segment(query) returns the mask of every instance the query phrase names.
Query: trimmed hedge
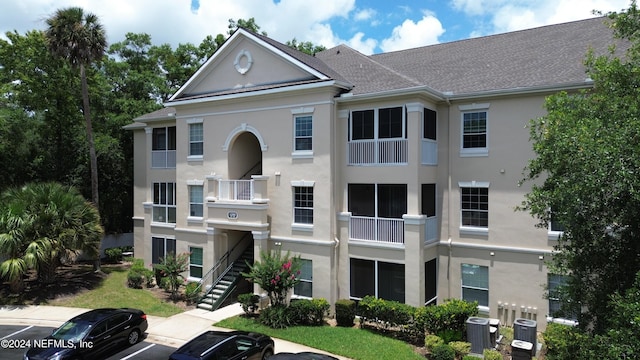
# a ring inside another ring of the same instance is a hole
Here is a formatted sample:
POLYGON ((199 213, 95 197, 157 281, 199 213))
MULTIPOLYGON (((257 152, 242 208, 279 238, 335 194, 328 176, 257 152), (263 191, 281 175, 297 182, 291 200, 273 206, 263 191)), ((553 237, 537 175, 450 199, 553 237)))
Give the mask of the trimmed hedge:
POLYGON ((436 346, 435 346, 432 351, 430 358, 432 360, 455 360, 455 355, 456 357, 455 350, 449 345, 445 344, 441 344, 436 346))
POLYGON ((321 298, 319 299, 300 299, 292 300, 288 309, 290 322, 295 325, 320 326, 324 324, 324 319, 328 314, 331 305, 325 299, 321 298))
POLYGON ((352 300, 348 299, 341 299, 335 302, 335 311, 337 326, 344 327, 353 327, 356 315, 356 302, 352 300))

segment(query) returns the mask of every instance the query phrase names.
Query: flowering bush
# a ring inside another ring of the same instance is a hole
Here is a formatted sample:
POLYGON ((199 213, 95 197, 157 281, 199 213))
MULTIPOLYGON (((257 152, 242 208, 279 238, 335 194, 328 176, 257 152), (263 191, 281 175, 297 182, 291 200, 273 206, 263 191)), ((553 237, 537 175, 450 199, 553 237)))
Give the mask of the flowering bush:
POLYGON ((275 251, 271 252, 261 252, 261 261, 257 262, 250 266, 249 272, 241 274, 249 281, 257 284, 268 294, 272 306, 286 305, 287 293, 300 281, 299 277, 300 273, 301 264, 299 256, 293 258, 288 251, 283 257, 281 251, 275 251))
POLYGON ((190 253, 184 253, 176 255, 169 253, 166 257, 162 258, 159 264, 154 264, 154 268, 165 280, 160 281, 166 281, 167 289, 171 294, 171 298, 176 301, 179 297, 179 287, 185 283, 185 279, 182 274, 188 270, 189 260, 190 253))

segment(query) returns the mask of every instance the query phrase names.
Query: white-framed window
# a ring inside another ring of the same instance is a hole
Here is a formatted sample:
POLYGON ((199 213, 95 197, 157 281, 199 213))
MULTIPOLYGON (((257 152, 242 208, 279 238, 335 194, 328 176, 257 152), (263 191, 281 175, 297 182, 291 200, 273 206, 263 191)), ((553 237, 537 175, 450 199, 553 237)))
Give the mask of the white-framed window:
POLYGON ((562 287, 566 285, 567 277, 563 275, 552 274, 548 274, 548 295, 549 316, 553 318, 558 318, 575 321, 577 318, 576 314, 572 313, 563 312, 562 307, 563 303, 560 297, 560 292, 562 287))
POLYGON ((461 232, 467 232, 481 234, 485 234, 488 232, 489 198, 489 183, 485 182, 474 182, 463 182, 459 183, 460 188, 461 232))
POLYGON ((391 300, 404 303, 405 299, 405 268, 404 264, 391 263, 373 260, 350 258, 350 297, 354 299, 361 299, 368 295, 387 300, 391 300))
POLYGON ((558 240, 563 234, 565 230, 565 226, 560 222, 557 219, 557 218, 554 213, 553 209, 551 209, 550 212, 551 214, 548 229, 548 239, 551 240, 558 240))
POLYGON ((200 120, 200 122, 192 122, 188 124, 189 128, 189 158, 201 158, 203 155, 204 145, 204 141, 203 124, 200 120))
POLYGON ((488 267, 472 264, 467 264, 463 263, 461 266, 462 292, 462 300, 470 302, 477 301, 480 308, 489 308, 489 282, 488 267))
POLYGON ((203 185, 188 185, 189 193, 189 217, 202 218, 203 216, 203 185))
POLYGON ((425 305, 437 305, 437 280, 438 276, 437 263, 437 258, 435 258, 425 262, 425 305))
POLYGON ((488 156, 488 112, 489 104, 473 104, 471 105, 463 105, 458 108, 461 110, 461 145, 460 156, 488 156))
POLYGON ((305 297, 312 298, 313 294, 313 266, 312 260, 304 259, 300 259, 301 263, 300 275, 299 276, 300 282, 294 286, 294 295, 301 297, 305 297))
POLYGON ((310 107, 311 108, 303 108, 293 109, 291 112, 293 116, 293 149, 292 156, 295 158, 305 158, 313 156, 313 116, 314 108, 310 107))
POLYGON ((152 264, 159 264, 166 256, 170 255, 175 256, 176 252, 176 238, 168 238, 164 237, 152 236, 152 256, 151 260, 152 264))
POLYGON ((176 202, 175 183, 167 182, 159 182, 157 183, 153 183, 153 201, 152 222, 169 223, 176 224, 176 202))
POLYGON ((176 126, 171 127, 161 127, 152 129, 152 168, 176 168, 176 126))
POLYGON ((190 245, 189 250, 190 254, 189 259, 189 277, 194 278, 202 278, 203 274, 203 249, 200 247, 191 247, 190 245))
POLYGON ((312 227, 313 223, 313 217, 314 213, 313 209, 314 205, 314 182, 310 181, 293 181, 291 182, 293 194, 293 227, 312 227))

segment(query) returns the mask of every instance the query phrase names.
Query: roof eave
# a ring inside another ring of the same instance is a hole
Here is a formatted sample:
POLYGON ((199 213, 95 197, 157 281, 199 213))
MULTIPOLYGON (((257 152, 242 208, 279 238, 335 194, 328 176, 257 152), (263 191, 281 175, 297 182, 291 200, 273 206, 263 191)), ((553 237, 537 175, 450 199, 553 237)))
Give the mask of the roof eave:
POLYGON ((587 77, 584 81, 547 85, 528 87, 524 87, 474 92, 454 94, 445 92, 446 99, 450 101, 465 100, 498 96, 519 95, 533 94, 550 93, 561 91, 572 91, 593 88, 593 80, 587 77))

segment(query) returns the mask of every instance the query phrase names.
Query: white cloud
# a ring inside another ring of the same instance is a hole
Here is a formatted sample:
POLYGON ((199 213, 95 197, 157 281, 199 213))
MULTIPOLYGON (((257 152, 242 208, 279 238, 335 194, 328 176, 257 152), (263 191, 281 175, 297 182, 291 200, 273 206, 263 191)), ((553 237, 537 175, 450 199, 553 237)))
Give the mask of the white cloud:
POLYGON ((382 40, 380 48, 385 52, 400 50, 439 43, 438 37, 445 32, 439 20, 431 14, 425 13, 422 19, 417 22, 407 19, 400 25, 394 28, 390 37, 382 40))
POLYGON ((373 53, 378 44, 378 42, 374 39, 369 38, 363 40, 364 36, 364 33, 358 31, 351 39, 346 42, 348 46, 366 55, 374 54, 373 53))
POLYGON ((356 21, 367 21, 372 19, 376 16, 377 12, 373 9, 369 8, 365 9, 361 9, 357 11, 356 12, 352 18, 356 21))

